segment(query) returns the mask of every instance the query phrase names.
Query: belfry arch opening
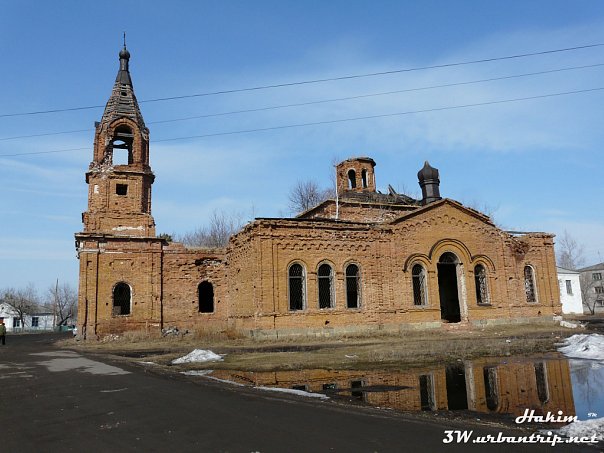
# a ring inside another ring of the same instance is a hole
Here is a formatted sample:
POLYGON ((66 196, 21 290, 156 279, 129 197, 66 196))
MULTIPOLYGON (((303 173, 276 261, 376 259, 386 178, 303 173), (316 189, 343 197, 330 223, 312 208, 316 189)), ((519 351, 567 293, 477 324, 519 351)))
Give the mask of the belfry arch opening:
POLYGON ((355 189, 356 187, 356 174, 355 170, 351 169, 348 172, 348 179, 349 189, 355 189))
POLYGON ((459 275, 460 263, 458 258, 453 252, 444 252, 441 256, 437 265, 439 291, 441 314, 441 319, 447 322, 454 323, 461 321, 460 296, 460 288, 459 275))
POLYGON ((122 125, 115 130, 113 137, 111 141, 112 163, 114 165, 129 165, 133 163, 133 155, 132 146, 134 137, 132 131, 128 126, 122 125))

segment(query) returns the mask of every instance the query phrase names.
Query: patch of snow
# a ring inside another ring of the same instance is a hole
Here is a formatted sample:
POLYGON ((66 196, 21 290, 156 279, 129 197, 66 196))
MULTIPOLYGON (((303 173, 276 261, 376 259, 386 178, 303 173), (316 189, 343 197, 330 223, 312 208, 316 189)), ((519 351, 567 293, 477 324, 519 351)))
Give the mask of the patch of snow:
POLYGON ((139 364, 153 366, 158 364, 154 362, 145 361, 142 361, 138 362, 139 364))
POLYGON ((309 392, 301 390, 289 389, 285 388, 269 387, 257 386, 259 387, 254 387, 255 389, 278 392, 293 394, 297 395, 322 399, 330 399, 329 397, 323 394, 309 392))
POLYGON ((189 376, 206 376, 211 373, 212 373, 213 370, 188 370, 190 371, 181 372, 181 374, 189 376))
POLYGON ((573 329, 580 327, 585 327, 579 323, 572 322, 561 320, 560 322, 560 326, 573 329))
POLYGON ((202 362, 219 361, 223 361, 223 357, 209 350, 195 349, 190 353, 185 356, 172 360, 171 364, 193 363, 202 362))
POLYGON ((576 421, 564 427, 557 430, 558 434, 568 437, 589 437, 596 435, 596 440, 604 440, 604 418, 597 418, 581 421, 576 421))
POLYGON ((566 356, 572 358, 598 360, 604 361, 604 335, 594 334, 576 334, 566 339, 558 349, 562 353, 566 356))

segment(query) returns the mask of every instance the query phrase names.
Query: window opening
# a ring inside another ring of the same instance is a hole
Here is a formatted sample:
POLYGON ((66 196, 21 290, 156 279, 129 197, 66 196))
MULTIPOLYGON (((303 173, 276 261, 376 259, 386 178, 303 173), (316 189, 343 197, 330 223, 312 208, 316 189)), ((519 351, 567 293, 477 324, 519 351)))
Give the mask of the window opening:
POLYGON ((319 301, 319 308, 323 309, 326 308, 333 308, 334 304, 333 303, 333 268, 328 264, 322 264, 318 270, 318 279, 319 301))
POLYGON ((32 327, 39 327, 39 317, 32 317, 31 323, 32 327))
POLYGON ((486 405, 488 409, 492 411, 496 410, 499 404, 499 394, 497 378, 497 369, 493 366, 488 367, 484 367, 483 372, 485 391, 486 405))
POLYGON ((364 400, 365 393, 361 390, 363 386, 363 381, 359 380, 355 380, 357 381, 351 381, 351 396, 360 400, 364 400))
POLYGON ((350 308, 359 308, 359 294, 360 282, 359 267, 354 264, 349 264, 346 269, 346 285, 347 307, 350 308))
POLYGON ((365 169, 363 169, 361 173, 362 181, 362 186, 363 188, 367 188, 368 187, 367 180, 367 170, 365 169))
POLYGON ((538 398, 541 403, 546 403, 549 399, 549 391, 547 381, 547 373, 546 366, 544 362, 535 362, 534 365, 536 380, 538 398))
POLYGON ((435 400, 433 379, 432 375, 419 375, 420 391, 420 403, 422 411, 430 411, 436 409, 435 400))
POLYGON ((123 196, 127 195, 128 191, 128 185, 126 184, 116 184, 116 194, 119 195, 123 196))
POLYGON ((289 306, 290 310, 303 310, 304 306, 305 280, 305 274, 302 265, 296 263, 289 267, 289 306))
POLYGON ((121 283, 116 284, 113 290, 113 315, 116 316, 125 315, 129 315, 131 310, 131 293, 130 286, 123 282, 119 282, 121 283))
POLYGON ((593 280, 602 280, 602 274, 600 273, 593 273, 592 276, 593 280))
POLYGON ((352 189, 356 188, 356 174, 355 170, 352 169, 348 171, 349 188, 352 189))
POLYGON ((524 271, 524 281, 526 298, 527 302, 531 303, 536 302, 536 296, 534 276, 534 272, 532 266, 525 266, 524 271))
POLYGON ((414 305, 418 306, 422 306, 427 305, 426 282, 426 272, 423 266, 417 264, 412 267, 413 294, 414 298, 414 305))
POLYGON ((213 286, 209 281, 204 281, 199 284, 198 289, 198 301, 199 309, 198 307, 200 313, 214 313, 214 293, 213 286))
POLYGON ((475 284, 477 303, 480 304, 488 304, 490 303, 488 291, 486 270, 483 265, 479 264, 474 269, 475 284))
POLYGON ((572 284, 571 280, 566 280, 565 283, 566 287, 566 291, 568 295, 572 295, 573 293, 572 288, 572 284))

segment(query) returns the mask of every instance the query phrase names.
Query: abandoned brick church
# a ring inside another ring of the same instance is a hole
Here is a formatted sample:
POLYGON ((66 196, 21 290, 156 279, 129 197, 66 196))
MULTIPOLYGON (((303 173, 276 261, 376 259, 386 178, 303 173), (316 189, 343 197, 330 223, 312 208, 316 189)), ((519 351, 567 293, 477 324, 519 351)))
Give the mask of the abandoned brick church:
POLYGON ((427 163, 418 173, 423 198, 419 201, 391 190, 386 195, 376 191, 375 162, 369 157, 350 158, 336 166, 337 196, 293 218, 259 218, 245 225, 222 249, 192 249, 157 236, 151 210, 154 175, 149 164, 149 133, 137 103, 129 71, 129 52, 125 48, 119 53, 120 65, 115 84, 100 122, 96 124, 93 158, 85 177, 88 185, 88 210, 82 215, 83 231, 75 235, 79 264, 79 333, 87 339, 124 331, 155 330, 170 327, 210 332, 225 331, 256 337, 270 337, 384 331, 394 332, 410 328, 436 328, 446 323, 468 323, 475 324, 547 321, 561 311, 552 235, 543 233, 512 234, 501 230, 486 216, 455 201, 440 196, 438 171, 427 163), (113 164, 116 153, 127 154, 127 164, 113 164))

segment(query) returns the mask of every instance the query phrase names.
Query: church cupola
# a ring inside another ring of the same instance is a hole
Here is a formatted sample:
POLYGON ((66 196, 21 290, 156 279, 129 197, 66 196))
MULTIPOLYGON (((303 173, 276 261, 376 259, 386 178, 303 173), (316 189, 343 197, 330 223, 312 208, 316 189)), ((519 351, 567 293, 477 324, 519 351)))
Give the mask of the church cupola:
POLYGON ((427 160, 424 165, 424 166, 418 173, 419 184, 422 190, 422 197, 421 204, 425 205, 441 199, 439 188, 440 181, 439 178, 439 173, 438 169, 431 167, 427 160))
POLYGON ((119 53, 119 68, 112 91, 100 121, 95 124, 95 135, 93 159, 86 174, 86 181, 89 186, 89 196, 88 211, 83 214, 85 232, 92 232, 125 236, 155 236, 155 225, 151 213, 151 186, 155 178, 149 164, 149 131, 146 126, 135 95, 129 68, 130 53, 125 46, 119 53))
POLYGON ((374 168, 376 164, 373 159, 366 157, 359 157, 345 160, 336 166, 337 190, 339 195, 345 192, 375 192, 376 188, 374 168))

